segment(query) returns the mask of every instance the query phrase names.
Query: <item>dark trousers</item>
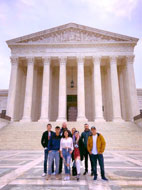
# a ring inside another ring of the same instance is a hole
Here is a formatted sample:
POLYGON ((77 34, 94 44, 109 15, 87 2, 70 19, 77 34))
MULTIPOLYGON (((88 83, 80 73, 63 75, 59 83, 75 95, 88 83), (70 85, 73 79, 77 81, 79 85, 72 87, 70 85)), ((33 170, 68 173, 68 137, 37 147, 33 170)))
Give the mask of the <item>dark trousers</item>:
POLYGON ((98 154, 96 155, 92 154, 90 155, 91 157, 92 162, 94 171, 94 177, 97 177, 97 160, 98 160, 100 167, 101 172, 101 176, 102 178, 105 177, 104 164, 104 159, 103 154, 98 154))
MULTIPOLYGON (((47 165, 48 153, 48 149, 44 149, 44 173, 47 173, 47 165)), ((54 173, 54 161, 52 164, 52 173, 54 173)))
POLYGON ((63 160, 60 156, 59 165, 59 174, 63 173, 62 172, 63 162, 63 160))
POLYGON ((91 172, 93 172, 93 166, 91 158, 89 153, 86 148, 84 152, 85 162, 85 171, 88 172, 88 156, 89 156, 91 164, 91 172))

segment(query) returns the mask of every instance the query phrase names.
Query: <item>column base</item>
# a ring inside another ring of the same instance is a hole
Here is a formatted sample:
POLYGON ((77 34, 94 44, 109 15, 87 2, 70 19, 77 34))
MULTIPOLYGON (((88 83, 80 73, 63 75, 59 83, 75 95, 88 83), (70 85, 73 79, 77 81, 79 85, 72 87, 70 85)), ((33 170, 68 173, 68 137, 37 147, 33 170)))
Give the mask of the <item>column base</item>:
POLYGON ((31 122, 33 121, 29 118, 23 118, 19 121, 22 122, 31 122))
POLYGON ((79 122, 88 122, 88 119, 85 117, 78 117, 77 120, 79 122))
POLYGON ((120 117, 115 117, 117 118, 113 118, 112 121, 113 122, 124 122, 124 120, 120 117))
POLYGON ((11 118, 10 122, 14 122, 15 121, 14 118, 11 118))
POLYGON ((96 118, 95 117, 94 122, 106 122, 106 120, 104 118, 100 117, 96 118))
POLYGON ((49 120, 48 118, 41 118, 37 121, 40 122, 47 122, 48 124, 49 120))
POLYGON ((55 121, 58 122, 66 122, 68 121, 64 118, 60 117, 55 121))

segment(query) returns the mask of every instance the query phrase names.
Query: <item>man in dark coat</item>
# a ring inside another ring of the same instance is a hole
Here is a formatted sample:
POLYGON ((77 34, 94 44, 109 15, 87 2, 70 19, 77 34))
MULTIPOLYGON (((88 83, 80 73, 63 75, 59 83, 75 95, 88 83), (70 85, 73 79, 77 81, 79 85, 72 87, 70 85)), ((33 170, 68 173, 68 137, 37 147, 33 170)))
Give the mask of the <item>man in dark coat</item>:
POLYGON ((62 124, 62 127, 60 131, 60 135, 63 136, 63 133, 66 129, 68 131, 69 135, 69 137, 72 137, 72 134, 70 130, 68 130, 67 125, 64 121, 62 124))
MULTIPOLYGON (((54 133, 55 132, 51 131, 52 125, 51 124, 47 124, 47 129, 43 134, 41 139, 41 143, 44 149, 44 173, 42 175, 43 177, 46 176, 47 172, 47 166, 48 152, 48 143, 51 137, 51 135, 52 137, 54 133)), ((52 172, 54 172, 54 163, 52 166, 52 172)))
POLYGON ((88 156, 89 156, 91 164, 91 176, 93 176, 93 165, 91 160, 90 155, 87 149, 87 147, 88 137, 92 134, 90 128, 89 130, 89 126, 90 125, 86 124, 84 126, 84 131, 81 135, 81 138, 83 142, 84 151, 82 152, 84 152, 85 162, 85 171, 83 175, 86 175, 88 172, 88 156))

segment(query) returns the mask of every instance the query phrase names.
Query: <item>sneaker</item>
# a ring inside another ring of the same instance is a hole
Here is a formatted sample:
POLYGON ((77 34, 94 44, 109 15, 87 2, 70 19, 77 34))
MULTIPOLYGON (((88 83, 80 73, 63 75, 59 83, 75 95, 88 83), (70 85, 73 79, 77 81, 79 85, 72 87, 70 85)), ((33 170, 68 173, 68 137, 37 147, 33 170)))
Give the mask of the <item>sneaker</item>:
POLYGON ((67 176, 67 180, 70 180, 70 176, 67 176))
POLYGON ((51 179, 51 175, 48 175, 46 178, 46 180, 50 180, 51 179))
POLYGON ((44 173, 43 172, 42 177, 44 177, 48 174, 44 173))
POLYGON ((109 180, 105 177, 102 177, 102 180, 108 181, 109 180))
POLYGON ((97 180, 97 176, 94 176, 93 180, 97 180))
POLYGON ((65 176, 64 179, 64 181, 67 181, 67 176, 65 176))
POLYGON ((80 179, 80 174, 78 174, 76 178, 78 182, 80 179))
POLYGON ((89 172, 87 171, 86 171, 82 174, 85 175, 89 172))
POLYGON ((61 179, 59 177, 59 175, 55 175, 56 180, 57 180, 61 179))

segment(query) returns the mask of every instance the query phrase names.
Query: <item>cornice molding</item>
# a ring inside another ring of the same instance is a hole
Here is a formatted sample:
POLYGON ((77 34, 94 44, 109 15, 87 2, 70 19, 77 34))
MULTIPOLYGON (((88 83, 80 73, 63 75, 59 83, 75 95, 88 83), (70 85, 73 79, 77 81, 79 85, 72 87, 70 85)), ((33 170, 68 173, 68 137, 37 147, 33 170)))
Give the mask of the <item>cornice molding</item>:
POLYGON ((73 23, 69 23, 69 24, 64 25, 49 29, 31 34, 17 38, 10 40, 6 41, 8 45, 16 43, 29 43, 37 42, 35 41, 41 42, 45 41, 46 43, 67 42, 89 41, 93 42, 98 41, 115 41, 120 42, 118 41, 124 42, 122 41, 128 42, 137 43, 138 39, 136 38, 110 32, 93 28, 73 23))

